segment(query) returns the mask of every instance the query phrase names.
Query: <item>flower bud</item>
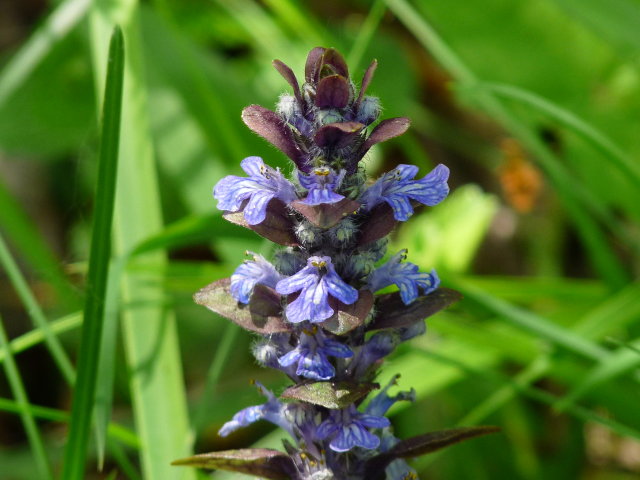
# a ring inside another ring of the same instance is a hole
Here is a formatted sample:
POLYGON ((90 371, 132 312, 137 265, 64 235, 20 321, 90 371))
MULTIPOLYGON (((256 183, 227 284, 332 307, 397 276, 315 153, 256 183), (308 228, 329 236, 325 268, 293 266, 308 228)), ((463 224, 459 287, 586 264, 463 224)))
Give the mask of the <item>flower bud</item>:
POLYGON ((280 368, 278 361, 278 347, 274 342, 267 340, 260 340, 253 345, 252 352, 257 361, 260 365, 276 369, 280 368))
POLYGON ((338 110, 334 109, 319 109, 316 113, 316 122, 320 125, 325 125, 331 123, 343 122, 341 121, 345 120, 338 110))
POLYGON ((365 96, 361 102, 359 106, 358 111, 355 120, 365 125, 369 125, 377 119, 381 111, 381 106, 378 98, 370 96, 365 96))
POLYGON ((322 239, 322 235, 319 229, 316 228, 307 222, 300 222, 295 228, 295 233, 301 243, 306 247, 313 246, 320 243, 322 239))
POLYGON ((355 235, 358 231, 358 228, 353 219, 349 218, 345 218, 335 227, 330 230, 331 239, 335 246, 339 247, 349 243, 353 240, 355 235))
POLYGON ((289 276, 294 274, 304 266, 306 262, 306 257, 300 252, 295 251, 292 247, 287 247, 287 248, 276 252, 273 259, 273 263, 276 268, 282 275, 289 276))

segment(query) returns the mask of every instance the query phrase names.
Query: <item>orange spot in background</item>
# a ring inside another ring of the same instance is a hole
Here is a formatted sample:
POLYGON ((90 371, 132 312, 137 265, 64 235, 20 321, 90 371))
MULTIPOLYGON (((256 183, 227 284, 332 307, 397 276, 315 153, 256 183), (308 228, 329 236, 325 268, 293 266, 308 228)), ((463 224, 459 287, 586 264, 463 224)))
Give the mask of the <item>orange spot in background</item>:
POLYGON ((543 183, 542 176, 540 172, 527 158, 525 153, 519 143, 513 139, 506 139, 501 142, 500 148, 504 155, 504 162, 498 169, 498 175, 505 198, 510 205, 520 213, 528 213, 532 211, 539 198, 543 183))

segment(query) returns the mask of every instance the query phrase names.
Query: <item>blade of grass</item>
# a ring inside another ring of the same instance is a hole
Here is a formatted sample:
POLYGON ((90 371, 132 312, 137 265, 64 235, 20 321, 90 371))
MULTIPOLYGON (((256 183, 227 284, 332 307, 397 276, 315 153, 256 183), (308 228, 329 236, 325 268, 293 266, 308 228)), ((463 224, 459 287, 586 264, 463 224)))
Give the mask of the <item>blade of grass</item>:
MULTIPOLYGON (((132 306, 123 311, 123 331, 126 359, 130 372, 130 384, 135 420, 141 443, 140 456, 144 478, 155 480, 195 478, 195 473, 188 469, 176 469, 170 466, 171 460, 189 455, 189 429, 175 318, 161 303, 163 294, 161 285, 151 285, 129 268, 123 275, 121 283, 123 304, 132 306), (144 300, 144 304, 133 306, 139 300, 144 300)), ((111 0, 97 3, 91 15, 91 33, 96 79, 104 79, 102 61, 105 50, 104 39, 116 21, 121 24, 128 46, 125 71, 122 124, 129 126, 121 132, 121 155, 115 211, 115 247, 119 255, 127 255, 142 241, 160 230, 162 226, 159 192, 154 162, 154 153, 150 138, 145 85, 142 70, 143 50, 139 33, 137 3, 126 0, 111 0)), ((156 266, 160 272, 166 267, 166 257, 161 251, 135 257, 137 262, 156 266)))
POLYGON ((386 11, 386 5, 384 0, 376 0, 370 9, 368 14, 361 26, 359 30, 356 38, 347 57, 347 64, 349 65, 351 72, 357 72, 363 56, 373 37, 386 11))
POLYGON ((468 299, 475 301, 510 323, 529 332, 546 339, 575 353, 590 359, 598 361, 608 358, 609 352, 595 343, 580 336, 571 331, 559 326, 532 312, 523 309, 497 298, 465 281, 458 279, 449 278, 448 284, 462 293, 468 299))
MULTIPOLYGON (((537 159, 553 183, 588 251, 590 260, 598 272, 611 288, 620 289, 629 281, 629 275, 613 251, 592 215, 609 227, 617 236, 631 244, 635 242, 625 232, 624 228, 608 209, 596 196, 569 174, 556 156, 538 137, 536 133, 518 119, 494 96, 488 92, 481 92, 474 98, 482 109, 508 130, 526 146, 537 159)), ((472 88, 480 83, 476 76, 439 36, 429 23, 423 18, 404 0, 386 0, 387 5, 397 17, 415 36, 422 45, 465 87, 472 88)))
POLYGON ((564 411, 574 404, 587 393, 599 385, 612 380, 636 368, 640 365, 640 354, 634 350, 640 347, 640 339, 637 339, 627 347, 623 347, 614 353, 605 361, 603 361, 597 366, 575 387, 565 396, 557 401, 554 407, 559 411, 564 411))
POLYGON ((63 38, 70 30, 80 22, 86 13, 91 2, 90 0, 68 0, 58 5, 55 9, 43 23, 6 65, 0 74, 0 106, 2 106, 25 81, 41 61, 53 47, 59 39, 63 38))
POLYGON ((119 150, 120 124, 125 53, 122 32, 116 27, 112 35, 109 49, 107 75, 103 105, 102 130, 101 134, 95 206, 87 282, 83 324, 78 356, 78 371, 72 406, 68 437, 62 471, 62 479, 80 479, 84 477, 89 436, 93 411, 103 326, 106 293, 111 253, 111 230, 113 217, 119 150))
POLYGON ((610 139, 604 134, 572 113, 529 91, 513 86, 494 83, 480 83, 478 88, 487 90, 505 98, 516 100, 540 111, 554 119, 577 134, 610 160, 612 164, 632 182, 636 187, 640 188, 640 166, 610 139))
POLYGON ((60 370, 64 378, 69 385, 73 385, 75 378, 75 373, 71 363, 58 338, 54 335, 48 322, 42 310, 30 289, 25 279, 8 249, 4 240, 0 234, 0 261, 27 311, 34 325, 42 331, 45 337, 45 343, 57 366, 60 370))
POLYGON ((15 397, 20 410, 20 415, 35 461, 40 478, 53 480, 53 476, 49 462, 45 452, 43 443, 33 416, 29 407, 29 401, 16 364, 10 349, 2 318, 0 316, 0 348, 5 352, 5 361, 3 365, 12 393, 15 397))
MULTIPOLYGON (((46 340, 45 333, 40 329, 34 329, 14 339, 10 343, 10 349, 13 354, 17 354, 37 345, 46 340)), ((56 335, 78 328, 82 323, 82 314, 78 312, 66 316, 51 322, 50 327, 51 332, 56 335)), ((0 352, 0 363, 4 361, 5 357, 4 352, 0 352)))
POLYGON ((0 181, 0 223, 7 236, 8 240, 19 249, 21 257, 28 261, 32 269, 44 280, 48 282, 56 289, 57 297, 63 306, 70 310, 79 308, 80 302, 78 292, 73 289, 61 268, 60 263, 35 226, 33 222, 18 202, 11 196, 3 182, 0 181))

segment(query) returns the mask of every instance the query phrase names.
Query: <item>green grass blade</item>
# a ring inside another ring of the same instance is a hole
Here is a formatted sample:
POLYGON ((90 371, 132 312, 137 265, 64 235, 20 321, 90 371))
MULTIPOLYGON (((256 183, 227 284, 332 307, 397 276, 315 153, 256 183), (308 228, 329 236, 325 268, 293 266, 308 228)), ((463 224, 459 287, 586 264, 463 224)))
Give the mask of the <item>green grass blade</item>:
MULTIPOLYGON (((128 305, 121 317, 126 359, 130 373, 130 385, 135 421, 141 444, 140 457, 144 479, 156 480, 191 479, 196 475, 192 470, 171 468, 170 461, 190 454, 190 436, 175 317, 162 306, 163 293, 161 284, 151 284, 141 275, 135 272, 135 264, 151 266, 162 272, 166 267, 166 258, 162 251, 137 256, 134 265, 123 274, 121 284, 123 304, 128 305)), ((97 5, 91 16, 91 32, 96 78, 104 78, 101 72, 105 50, 104 39, 116 21, 122 26, 128 45, 125 72, 122 124, 129 126, 121 132, 121 152, 115 210, 115 247, 119 255, 128 255, 141 242, 162 229, 159 191, 154 162, 154 153, 149 131, 146 91, 142 70, 143 51, 138 23, 137 3, 123 0, 111 0, 97 5)))
MULTIPOLYGON (((474 98, 480 107, 521 141, 536 157, 554 185, 588 250, 592 264, 612 288, 621 288, 629 281, 629 275, 606 240, 604 233, 592 217, 596 218, 605 224, 618 236, 634 246, 636 242, 627 235, 623 226, 592 192, 587 189, 572 176, 553 153, 527 125, 523 123, 504 107, 500 100, 488 92, 481 92, 474 98), (591 214, 585 212, 585 207, 591 214)), ((388 7, 422 44, 460 83, 464 87, 472 88, 480 83, 478 78, 440 37, 428 22, 423 18, 404 0, 386 0, 388 7)))
POLYGON ((449 278, 448 285, 458 290, 468 299, 475 301, 510 323, 529 332, 546 339, 563 348, 590 359, 598 361, 605 359, 609 354, 607 350, 592 342, 562 327, 557 325, 534 313, 523 309, 495 297, 463 280, 449 278))
MULTIPOLYGON (((17 354, 41 343, 46 340, 45 333, 40 329, 34 329, 14 339, 10 343, 10 349, 13 354, 17 354)), ((82 317, 81 313, 77 312, 61 318, 50 323, 50 329, 52 333, 56 335, 78 328, 82 323, 82 317)), ((0 354, 0 363, 4 361, 5 357, 4 350, 0 354)))
POLYGON ((609 138, 604 134, 572 113, 529 91, 514 86, 491 83, 483 83, 478 86, 482 89, 486 89, 502 97, 515 100, 534 108, 554 119, 577 134, 610 160, 636 187, 640 189, 640 165, 631 158, 609 138))
POLYGON ((587 393, 599 385, 612 380, 622 375, 631 371, 640 365, 640 354, 634 350, 640 347, 640 340, 636 340, 627 347, 623 347, 611 355, 607 360, 602 362, 596 367, 574 388, 563 398, 556 403, 555 408, 560 411, 566 410, 587 393))
POLYGON ((40 278, 50 283, 56 290, 59 301, 70 310, 79 308, 80 302, 78 292, 73 289, 66 277, 57 258, 32 221, 18 202, 11 196, 3 182, 0 181, 0 224, 9 241, 19 249, 21 257, 25 259, 40 278))
POLYGON ((35 460, 37 469, 41 479, 54 479, 51 470, 39 432, 29 406, 29 401, 20 376, 17 366, 11 353, 2 318, 0 318, 0 347, 5 353, 5 361, 3 364, 12 392, 17 401, 20 411, 20 416, 24 426, 35 460))
POLYGON ((3 238, 0 235, 0 263, 4 267, 11 282, 19 296, 35 326, 41 330, 45 337, 45 342, 48 349, 66 381, 71 385, 74 383, 75 375, 72 365, 58 338, 54 335, 48 322, 43 312, 30 289, 24 277, 20 271, 15 261, 11 255, 3 238))
POLYGON ((357 72, 363 56, 375 33, 383 17, 386 10, 386 6, 384 0, 376 0, 359 30, 358 35, 354 41, 350 51, 347 57, 347 63, 352 72, 357 72))
POLYGON ((62 38, 76 25, 80 22, 86 13, 90 4, 90 0, 67 0, 59 5, 48 18, 13 57, 5 67, 0 74, 0 107, 4 104, 11 96, 26 80, 40 62, 54 46, 57 40, 62 38))
POLYGON ((105 306, 105 301, 111 252, 111 235, 118 163, 124 64, 124 44, 121 30, 116 28, 112 36, 109 50, 107 76, 103 106, 103 114, 94 217, 82 333, 78 356, 78 371, 71 413, 70 427, 62 471, 62 479, 80 479, 84 477, 87 450, 93 410, 105 306))

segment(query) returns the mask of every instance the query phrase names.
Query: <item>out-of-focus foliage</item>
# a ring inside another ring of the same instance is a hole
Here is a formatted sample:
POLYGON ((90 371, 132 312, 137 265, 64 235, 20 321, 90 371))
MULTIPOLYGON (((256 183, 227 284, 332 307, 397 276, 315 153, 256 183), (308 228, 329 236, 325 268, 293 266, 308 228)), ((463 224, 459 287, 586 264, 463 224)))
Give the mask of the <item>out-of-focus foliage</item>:
MULTIPOLYGON (((221 176, 239 173, 239 159, 257 154, 288 172, 286 158, 245 128, 240 119, 241 108, 254 102, 270 108, 288 87, 270 63, 276 57, 301 72, 306 52, 316 45, 333 46, 344 52, 357 79, 372 57, 380 62, 370 92, 381 97, 385 117, 408 116, 414 121, 408 134, 377 147, 365 158, 369 171, 382 172, 399 163, 417 163, 424 172, 439 162, 451 167, 453 193, 438 210, 421 212, 395 235, 394 246, 409 249, 412 261, 425 269, 438 268, 443 285, 461 290, 466 299, 428 321, 429 332, 392 355, 380 383, 401 372, 400 387, 417 389, 416 405, 398 405, 392 416, 400 437, 476 423, 500 425, 504 433, 422 458, 414 464, 424 478, 629 479, 640 476, 640 353, 640 288, 638 284, 640 232, 640 2, 632 0, 469 0, 463 2, 406 0, 296 2, 292 0, 97 0, 10 2, 0 8, 0 232, 10 249, 1 254, 0 316, 11 340, 12 356, 0 343, 0 360, 9 367, 0 384, 0 479, 34 479, 44 464, 60 472, 73 392, 58 367, 76 358, 81 324, 77 314, 83 303, 97 167, 99 121, 106 68, 106 47, 113 25, 123 26, 126 53, 124 107, 112 262, 97 387, 95 440, 90 446, 86 478, 195 478, 196 472, 169 466, 170 461, 190 453, 250 446, 280 448, 281 433, 259 424, 222 440, 215 431, 240 408, 258 401, 248 379, 256 378, 275 390, 286 387, 276 375, 256 367, 248 353, 252 338, 191 301, 193 291, 232 272, 248 250, 269 255, 268 244, 249 231, 224 222, 211 197, 211 187, 221 176)), ((216 471, 216 480, 237 477, 216 471)))

